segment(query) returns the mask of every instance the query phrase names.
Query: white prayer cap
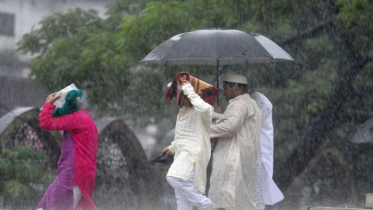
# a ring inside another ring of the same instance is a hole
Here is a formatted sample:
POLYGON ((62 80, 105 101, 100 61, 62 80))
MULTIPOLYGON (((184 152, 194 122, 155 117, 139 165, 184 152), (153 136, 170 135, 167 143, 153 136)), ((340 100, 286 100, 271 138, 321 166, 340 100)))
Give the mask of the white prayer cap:
POLYGON ((243 84, 247 85, 247 80, 246 76, 231 72, 224 74, 224 76, 222 76, 222 81, 234 83, 243 84))

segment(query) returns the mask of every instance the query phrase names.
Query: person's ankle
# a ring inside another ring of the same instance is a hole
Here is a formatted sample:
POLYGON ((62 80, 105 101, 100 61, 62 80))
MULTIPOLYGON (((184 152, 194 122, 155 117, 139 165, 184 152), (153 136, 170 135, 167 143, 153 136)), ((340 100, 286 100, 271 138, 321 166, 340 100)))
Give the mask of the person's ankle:
POLYGON ((201 210, 208 210, 212 209, 213 205, 213 203, 212 203, 206 208, 201 210))

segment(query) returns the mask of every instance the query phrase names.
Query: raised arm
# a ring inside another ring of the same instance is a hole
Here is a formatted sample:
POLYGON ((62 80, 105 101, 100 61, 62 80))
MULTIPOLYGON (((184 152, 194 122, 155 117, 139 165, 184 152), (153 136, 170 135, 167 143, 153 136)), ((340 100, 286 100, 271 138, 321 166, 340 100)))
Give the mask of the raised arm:
POLYGON ((50 130, 71 130, 79 128, 82 123, 77 119, 75 119, 73 114, 66 115, 61 117, 54 118, 52 115, 54 110, 56 106, 50 103, 45 103, 39 116, 39 125, 41 129, 50 130))
POLYGON ((184 83, 183 81, 182 89, 184 93, 190 100, 195 110, 200 113, 202 117, 211 121, 213 111, 213 107, 209 104, 204 101, 203 100, 199 95, 195 93, 194 89, 190 83, 188 82, 184 83))
POLYGON ((218 119, 225 119, 225 115, 223 114, 218 113, 214 112, 213 111, 212 117, 218 119))
POLYGON ((253 114, 253 110, 248 109, 244 102, 235 102, 234 104, 230 104, 224 114, 224 121, 221 122, 217 124, 212 124, 210 127, 210 138, 229 137, 235 135, 243 123, 245 119, 253 114))

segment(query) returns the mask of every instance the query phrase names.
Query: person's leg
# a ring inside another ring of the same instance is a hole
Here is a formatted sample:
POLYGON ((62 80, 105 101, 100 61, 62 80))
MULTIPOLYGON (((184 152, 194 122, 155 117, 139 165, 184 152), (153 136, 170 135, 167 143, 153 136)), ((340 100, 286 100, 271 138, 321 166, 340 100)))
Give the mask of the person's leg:
POLYGON ((195 189, 195 188, 192 183, 193 182, 184 182, 180 191, 181 194, 183 194, 187 201, 193 205, 194 206, 198 207, 198 209, 210 209, 212 206, 212 201, 204 195, 195 189))
POLYGON ((177 210, 192 210, 192 205, 186 200, 184 195, 183 194, 180 190, 183 181, 181 179, 172 177, 167 177, 167 180, 169 184, 173 187, 175 191, 175 195, 177 202, 177 210))
POLYGON ((262 160, 261 150, 259 153, 257 163, 257 179, 255 189, 255 201, 257 210, 264 210, 265 208, 265 206, 263 194, 263 189, 264 175, 263 177, 264 171, 265 169, 262 160))
POLYGON ((177 199, 177 210, 192 210, 193 207, 191 203, 188 202, 188 201, 179 190, 175 190, 175 196, 177 199))
POLYGON ((175 197, 177 198, 178 210, 182 210, 186 209, 191 210, 193 205, 194 206, 198 207, 198 209, 207 209, 211 208, 212 204, 211 200, 209 199, 201 193, 196 190, 193 185, 188 179, 188 181, 184 181, 178 178, 171 177, 167 177, 167 180, 170 184, 175 190, 175 197))
POLYGON ((74 186, 73 189, 74 200, 73 201, 73 210, 75 210, 82 196, 82 193, 79 187, 80 186, 74 186))
POLYGON ((186 199, 190 203, 194 206, 198 207, 198 209, 210 209, 212 206, 212 201, 196 189, 193 184, 193 181, 195 173, 195 167, 194 167, 187 181, 182 181, 181 184, 180 193, 182 193, 186 199))

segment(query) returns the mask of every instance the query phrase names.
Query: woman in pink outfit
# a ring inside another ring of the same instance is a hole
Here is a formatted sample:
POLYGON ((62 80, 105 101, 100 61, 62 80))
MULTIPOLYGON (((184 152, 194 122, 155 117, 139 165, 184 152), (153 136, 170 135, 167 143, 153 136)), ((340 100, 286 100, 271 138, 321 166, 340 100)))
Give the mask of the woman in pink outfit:
POLYGON ((60 96, 54 97, 55 93, 48 96, 39 116, 40 124, 40 129, 53 130, 57 130, 64 131, 64 136, 61 148, 61 156, 58 165, 58 175, 55 181, 49 187, 38 207, 38 209, 46 210, 51 209, 72 210, 76 209, 93 210, 97 209, 95 205, 91 199, 94 187, 96 174, 96 155, 98 151, 97 145, 98 139, 98 133, 97 128, 93 120, 86 110, 79 110, 77 98, 82 97, 82 91, 78 90, 73 90, 67 93, 65 104, 61 108, 57 108, 53 104, 60 96))

